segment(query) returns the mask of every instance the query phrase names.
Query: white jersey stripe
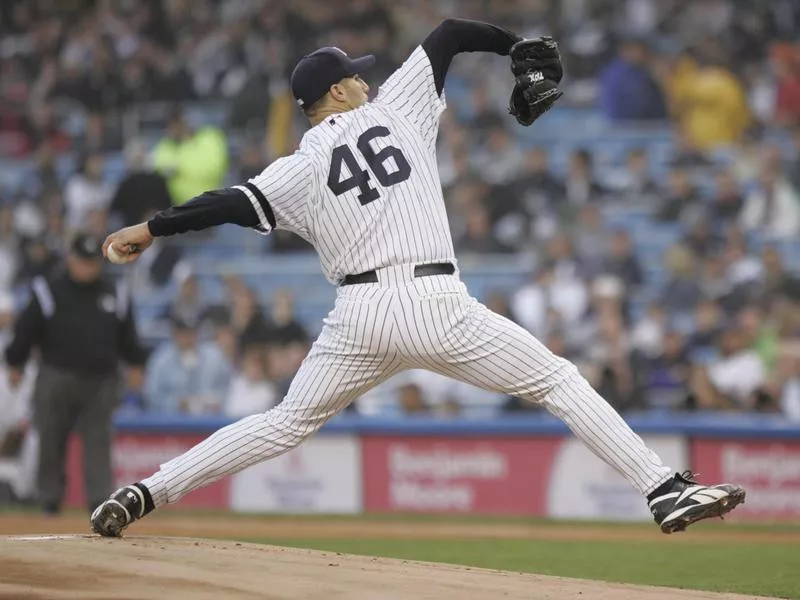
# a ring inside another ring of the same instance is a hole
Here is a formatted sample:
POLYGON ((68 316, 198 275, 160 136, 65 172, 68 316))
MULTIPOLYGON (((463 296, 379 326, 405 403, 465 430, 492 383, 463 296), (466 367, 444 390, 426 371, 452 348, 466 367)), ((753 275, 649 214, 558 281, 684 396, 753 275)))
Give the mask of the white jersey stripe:
POLYGON ((272 230, 272 228, 266 217, 260 203, 249 189, 243 185, 237 185, 232 188, 237 189, 245 194, 251 203, 258 217, 260 228, 254 230, 259 233, 265 235, 269 234, 272 230))

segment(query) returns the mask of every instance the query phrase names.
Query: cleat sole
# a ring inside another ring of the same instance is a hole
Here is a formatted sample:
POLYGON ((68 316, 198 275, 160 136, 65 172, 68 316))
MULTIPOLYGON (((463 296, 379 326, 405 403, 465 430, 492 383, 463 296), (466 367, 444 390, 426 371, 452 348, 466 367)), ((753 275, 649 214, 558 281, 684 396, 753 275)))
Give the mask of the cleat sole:
POLYGON ((723 518, 723 516, 731 511, 737 506, 745 502, 746 493, 744 489, 738 488, 725 497, 711 504, 697 507, 696 510, 690 510, 679 517, 670 521, 661 524, 662 533, 669 534, 683 531, 690 525, 698 521, 710 518, 718 517, 723 518))

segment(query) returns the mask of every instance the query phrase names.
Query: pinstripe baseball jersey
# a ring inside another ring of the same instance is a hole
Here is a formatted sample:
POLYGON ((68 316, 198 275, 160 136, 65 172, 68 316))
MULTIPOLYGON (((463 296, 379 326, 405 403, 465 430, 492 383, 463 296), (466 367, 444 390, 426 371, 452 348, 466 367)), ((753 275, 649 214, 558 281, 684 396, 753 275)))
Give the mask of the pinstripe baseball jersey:
POLYGON ((436 145, 439 117, 445 108, 445 99, 437 93, 430 59, 419 45, 400 68, 382 85, 376 99, 356 109, 327 118, 306 132, 296 153, 276 161, 245 185, 236 187, 248 196, 259 217, 259 232, 268 233, 276 227, 292 231, 311 243, 319 254, 324 274, 334 284, 347 275, 398 264, 454 261, 454 251, 437 168, 436 145))
POLYGON ((151 225, 155 233, 174 233, 216 222, 233 222, 268 233, 277 227, 293 231, 316 246, 327 279, 337 284, 344 276, 374 270, 374 279, 338 286, 336 303, 282 401, 267 412, 247 417, 225 427, 140 482, 150 495, 151 508, 178 501, 185 494, 256 463, 279 456, 305 440, 364 393, 406 369, 425 369, 495 394, 510 395, 540 405, 565 422, 576 436, 643 494, 651 494, 669 483, 673 473, 566 359, 555 355, 529 332, 505 317, 494 313, 469 294, 458 273, 417 274, 419 263, 453 261, 453 248, 437 170, 435 147, 439 116, 446 106, 441 92, 451 57, 462 51, 490 51, 506 55, 517 37, 491 25, 461 20, 445 20, 382 86, 376 100, 356 109, 330 116, 306 133, 296 154, 279 160, 233 193, 206 194, 195 202, 196 217, 183 219, 177 210, 151 225))

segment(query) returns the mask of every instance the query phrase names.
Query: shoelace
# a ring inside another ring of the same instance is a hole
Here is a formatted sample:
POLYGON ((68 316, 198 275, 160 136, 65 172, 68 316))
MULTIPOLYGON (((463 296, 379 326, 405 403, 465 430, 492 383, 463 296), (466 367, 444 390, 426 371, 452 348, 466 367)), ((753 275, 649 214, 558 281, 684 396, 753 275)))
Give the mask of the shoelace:
POLYGON ((680 477, 686 481, 693 484, 698 484, 696 477, 700 474, 694 473, 690 470, 686 470, 680 473, 680 477))

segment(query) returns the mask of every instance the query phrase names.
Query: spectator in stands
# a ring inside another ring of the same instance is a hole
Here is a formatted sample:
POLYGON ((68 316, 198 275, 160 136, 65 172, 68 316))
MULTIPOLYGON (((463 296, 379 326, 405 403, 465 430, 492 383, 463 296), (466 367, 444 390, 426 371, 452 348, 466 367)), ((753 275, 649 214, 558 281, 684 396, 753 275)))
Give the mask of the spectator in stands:
POLYGON ((491 102, 488 86, 478 85, 473 87, 472 100, 472 115, 469 121, 472 129, 479 135, 484 136, 493 128, 499 125, 502 126, 504 122, 491 102))
POLYGON ((110 204, 113 193, 113 188, 103 180, 103 173, 104 159, 101 153, 91 153, 84 156, 80 161, 77 172, 67 181, 64 193, 64 204, 66 216, 66 226, 70 231, 85 228, 87 219, 92 211, 106 211, 110 204))
POLYGON ((539 338, 543 338, 546 332, 548 307, 550 306, 549 289, 554 277, 552 265, 542 265, 533 275, 530 281, 518 289, 514 293, 511 298, 510 304, 512 312, 516 315, 519 324, 539 338))
POLYGON ((504 244, 498 240, 493 231, 487 210, 482 204, 474 203, 467 207, 465 217, 465 231, 456 243, 456 250, 461 253, 475 253, 484 254, 507 253, 513 252, 513 248, 504 244))
MULTIPOLYGON (((457 187, 460 182, 467 181, 476 177, 471 162, 469 150, 463 138, 464 134, 459 130, 454 130, 459 133, 447 134, 447 145, 439 155, 439 169, 445 200, 449 197, 452 189, 457 187)), ((445 122, 444 117, 447 113, 443 114, 443 123, 445 122)))
POLYGON ((488 188, 485 182, 476 177, 472 177, 453 185, 448 191, 448 195, 444 198, 448 208, 448 217, 450 221, 450 231, 457 249, 458 241, 466 234, 468 213, 472 206, 486 206, 486 196, 488 188))
MULTIPOLYGON (((542 203, 536 203, 530 208, 557 206, 564 195, 565 189, 563 182, 551 172, 549 164, 549 154, 547 149, 543 147, 535 147, 527 152, 524 164, 519 177, 514 182, 516 194, 533 193, 544 195, 546 201, 542 203)), ((525 200, 526 205, 530 204, 525 200)))
POLYGON ((121 150, 123 146, 123 134, 120 123, 117 119, 107 118, 105 114, 101 112, 94 112, 87 115, 82 137, 79 141, 78 147, 82 153, 102 153, 115 152, 121 150))
POLYGON ((597 391, 620 412, 642 407, 643 401, 632 369, 629 342, 620 311, 607 303, 597 315, 597 331, 588 348, 586 354, 591 366, 588 375, 588 380, 597 391))
POLYGON ((792 138, 793 142, 793 157, 789 162, 785 171, 787 173, 791 183, 795 190, 800 190, 800 125, 795 127, 792 138))
POLYGON ((127 173, 118 186, 111 203, 111 211, 119 216, 126 227, 146 220, 146 216, 154 212, 167 208, 172 204, 165 178, 159 173, 149 168, 147 164, 148 159, 146 151, 142 142, 138 140, 133 140, 126 146, 127 173))
POLYGON ((576 254, 574 245, 568 233, 564 232, 558 232, 547 242, 546 249, 547 260, 552 264, 556 278, 581 278, 583 275, 583 266, 581 262, 580 257, 576 254))
POLYGON ((768 245, 763 248, 761 255, 761 262, 764 268, 762 281, 763 289, 763 299, 768 300, 783 295, 790 296, 792 293, 792 289, 798 287, 798 278, 787 271, 784 265, 782 256, 774 246, 768 245))
POLYGON ((730 222, 738 222, 739 216, 743 206, 744 200, 740 191, 739 185, 731 171, 721 170, 716 174, 716 185, 715 194, 711 206, 711 217, 715 223, 719 223, 726 224, 730 222))
POLYGON ((606 117, 613 121, 642 121, 666 119, 667 113, 664 95, 650 69, 650 51, 644 39, 628 39, 621 44, 617 57, 600 75, 600 88, 599 97, 601 110, 606 117))
POLYGON ((605 190, 596 180, 593 172, 592 155, 589 150, 577 150, 570 158, 569 166, 565 182, 565 191, 566 199, 573 209, 590 202, 596 202, 602 199, 605 190))
POLYGON ((82 69, 88 57, 88 69, 72 82, 63 81, 53 89, 53 95, 58 97, 74 99, 81 103, 87 111, 97 113, 119 108, 124 103, 124 90, 118 67, 118 57, 112 39, 107 35, 95 35, 87 56, 80 63, 76 64, 78 69, 82 69))
POLYGON ((589 305, 589 292, 586 285, 582 279, 575 275, 567 274, 560 274, 554 269, 553 278, 548 291, 550 308, 556 311, 560 317, 559 324, 568 328, 577 325, 585 315, 589 305))
POLYGON ((490 208, 491 218, 502 241, 518 249, 523 248, 532 236, 548 237, 552 234, 556 226, 554 219, 563 206, 564 186, 550 171, 547 149, 535 148, 528 152, 518 176, 505 184, 492 186, 488 196, 487 203, 490 208))
POLYGON ((688 313, 700 298, 701 294, 694 267, 694 258, 691 252, 685 246, 675 245, 668 250, 665 256, 665 267, 669 278, 660 295, 668 311, 676 313, 688 313))
POLYGON ((631 346, 633 350, 643 357, 648 359, 658 356, 662 349, 667 327, 667 315, 662 304, 657 301, 652 301, 648 305, 644 315, 635 325, 631 334, 631 346))
POLYGON ((763 275, 763 267, 757 257, 748 254, 745 244, 732 239, 725 248, 725 276, 733 288, 734 293, 738 291, 741 295, 749 297, 756 290, 763 275))
POLYGON ((577 221, 571 233, 574 240, 577 255, 583 270, 590 277, 600 274, 608 260, 609 248, 609 235, 599 207, 595 204, 586 204, 580 208, 577 221))
POLYGON ((306 329, 296 318, 294 312, 294 298, 291 291, 286 288, 275 292, 273 296, 267 327, 269 343, 284 346, 299 344, 304 346, 308 344, 310 338, 306 329))
POLYGON ((644 283, 644 274, 640 263, 635 254, 629 233, 625 230, 615 230, 611 235, 609 253, 606 259, 603 271, 619 278, 625 286, 628 293, 633 288, 640 286, 644 283))
POLYGON ((549 237, 556 228, 556 212, 564 205, 559 201, 563 198, 564 187, 559 180, 550 173, 548 165, 548 155, 546 149, 534 148, 525 155, 525 160, 518 176, 504 183, 491 186, 486 197, 486 204, 490 211, 490 216, 500 241, 519 250, 525 248, 527 243, 536 237, 549 237))
POLYGON ((414 381, 404 381, 399 384, 397 391, 397 404, 401 414, 410 415, 424 414, 431 412, 431 408, 426 401, 425 396, 425 391, 419 383, 414 381))
POLYGON ((557 311, 559 317, 556 323, 558 327, 564 329, 569 344, 574 347, 591 345, 600 334, 601 320, 603 315, 619 316, 624 322, 626 317, 625 308, 624 285, 616 276, 603 274, 593 280, 589 289, 578 279, 563 281, 555 280, 552 289, 559 292, 559 296, 552 295, 552 310, 557 311))
POLYGON ((657 195, 658 187, 650 171, 649 159, 647 150, 643 148, 635 148, 629 152, 626 164, 624 168, 612 173, 610 177, 606 180, 606 184, 626 201, 641 203, 647 202, 651 196, 657 195))
POLYGON ((680 129, 677 133, 677 138, 674 150, 674 155, 670 161, 670 165, 675 168, 692 169, 696 169, 706 167, 713 165, 713 161, 705 155, 702 151, 698 149, 693 140, 687 132, 680 129))
POLYGON ((789 421, 800 422, 800 350, 795 346, 791 351, 784 353, 779 359, 776 377, 770 387, 772 395, 780 398, 780 409, 789 421))
POLYGON ((514 322, 518 322, 511 308, 511 300, 507 294, 499 290, 493 290, 488 293, 484 302, 487 307, 494 312, 514 322))
POLYGON ((773 49, 772 65, 775 69, 777 77, 777 91, 775 101, 775 119, 778 124, 789 126, 795 126, 800 125, 800 49, 787 43, 776 45, 773 49))
POLYGON ((669 175, 667 189, 664 193, 660 205, 657 210, 655 216, 657 220, 664 222, 674 222, 679 220, 683 217, 686 210, 693 207, 699 203, 699 196, 688 174, 684 169, 676 168, 671 171, 669 175))
POLYGON ((766 374, 760 359, 754 351, 747 349, 743 335, 734 328, 723 332, 720 343, 720 358, 706 367, 696 366, 690 377, 690 395, 688 399, 688 407, 710 410, 752 410, 760 403, 764 403, 762 389, 766 382, 766 374))
POLYGON ((172 340, 158 347, 148 361, 145 376, 145 398, 150 411, 173 414, 181 413, 195 415, 221 412, 228 392, 231 375, 231 366, 219 347, 214 342, 202 342, 198 340, 197 322, 173 319, 172 340))
POLYGON ((677 408, 686 396, 691 366, 684 338, 678 331, 670 330, 665 333, 662 350, 654 357, 643 360, 638 363, 645 371, 644 382, 647 387, 650 405, 673 408, 677 408))
POLYGON ((717 302, 726 313, 732 312, 732 308, 733 302, 731 296, 733 292, 734 286, 728 279, 726 275, 726 264, 722 253, 710 255, 703 263, 700 270, 699 283, 700 289, 703 297, 717 302))
POLYGON ((44 144, 51 146, 56 153, 66 151, 74 146, 74 142, 65 131, 62 121, 57 115, 52 102, 45 102, 30 108, 28 123, 29 134, 33 146, 44 144))
POLYGON ((230 323, 236 335, 239 347, 243 347, 249 344, 269 338, 269 326, 254 291, 246 286, 232 288, 233 295, 230 299, 230 323))
POLYGON ((4 204, 0 206, 0 295, 11 290, 15 279, 17 269, 18 253, 14 236, 13 210, 11 204, 4 204))
MULTIPOLYGON (((5 361, 0 361, 0 462, 9 461, 15 466, 16 473, 7 482, 13 494, 13 500, 32 500, 35 492, 36 465, 38 450, 38 438, 32 424, 32 399, 37 371, 37 366, 33 360, 27 365, 21 380, 17 385, 12 387, 10 373, 5 361)), ((0 346, 5 347, 11 339, 14 316, 12 295, 7 292, 0 292, 0 346)), ((4 482, 0 476, 0 486, 4 482)))
POLYGON ((242 349, 239 368, 233 376, 224 407, 225 414, 230 417, 238 418, 266 411, 279 402, 280 398, 276 387, 267 377, 267 371, 265 367, 265 353, 261 344, 249 344, 242 349))
POLYGON ((699 150, 706 151, 738 142, 742 137, 751 120, 744 90, 741 84, 735 76, 725 65, 716 48, 707 43, 705 48, 698 52, 694 64, 690 66, 680 83, 673 88, 673 108, 682 128, 699 150))
POLYGON ((55 152, 53 146, 48 143, 43 143, 36 150, 36 166, 22 181, 18 191, 20 201, 31 201, 38 209, 43 209, 44 200, 48 193, 59 190, 62 186, 61 181, 55 166, 55 152))
POLYGON ((121 74, 122 102, 126 107, 150 103, 156 99, 155 88, 155 74, 146 63, 148 51, 140 49, 139 56, 135 56, 123 63, 121 74))
POLYGON ((543 340, 546 347, 552 352, 558 356, 564 357, 571 361, 579 359, 580 353, 578 352, 567 343, 567 339, 563 331, 557 328, 552 328, 544 340, 543 340))
POLYGON ((780 171, 780 166, 774 163, 770 163, 765 166, 760 179, 759 185, 747 196, 740 220, 742 227, 747 231, 757 230, 770 236, 789 239, 794 238, 800 233, 800 196, 797 191, 780 171))
POLYGON ((503 183, 512 179, 517 176, 522 166, 523 157, 504 123, 499 123, 491 127, 486 134, 484 142, 475 156, 473 162, 473 168, 481 174, 484 180, 491 184, 503 183))
POLYGON ((743 336, 745 345, 756 353, 768 374, 772 372, 776 362, 779 346, 778 332, 772 324, 766 321, 763 313, 758 307, 751 305, 740 310, 736 317, 736 326, 743 336))
POLYGON ((156 169, 166 177, 173 205, 180 205, 205 191, 221 188, 228 166, 228 150, 224 133, 218 128, 210 126, 201 127, 195 130, 190 127, 181 109, 177 108, 171 113, 167 127, 167 135, 155 147, 153 153, 153 163, 156 169))
POLYGON ((19 257, 17 265, 17 272, 14 283, 26 283, 38 276, 49 276, 55 269, 59 262, 59 253, 48 244, 48 239, 43 236, 30 238, 22 237, 19 241, 19 257))
POLYGON ((237 173, 235 177, 236 181, 247 181, 257 176, 264 170, 266 162, 263 153, 261 145, 254 141, 249 141, 243 147, 238 160, 237 173))
POLYGON ((209 307, 199 288, 199 284, 196 276, 189 271, 179 274, 179 284, 177 293, 170 305, 165 311, 163 318, 170 320, 176 320, 184 322, 194 322, 201 324, 208 314, 209 307))
POLYGON ((237 335, 234 329, 228 321, 228 316, 213 315, 210 319, 212 325, 211 330, 211 335, 213 340, 220 349, 230 364, 235 365, 239 359, 240 351, 237 335))
POLYGON ((703 259, 711 254, 720 250, 722 245, 722 238, 713 230, 710 219, 704 214, 700 213, 693 218, 686 233, 682 239, 682 244, 692 251, 697 258, 703 259))
POLYGON ((704 353, 709 353, 714 349, 723 330, 723 316, 721 308, 717 303, 710 299, 702 299, 695 307, 693 311, 693 328, 688 340, 688 347, 691 352, 704 353))

